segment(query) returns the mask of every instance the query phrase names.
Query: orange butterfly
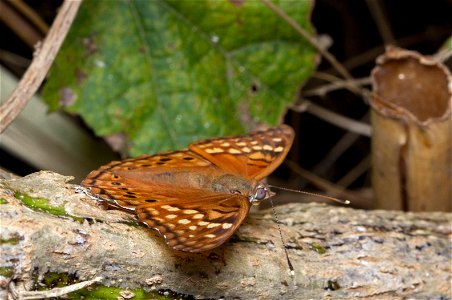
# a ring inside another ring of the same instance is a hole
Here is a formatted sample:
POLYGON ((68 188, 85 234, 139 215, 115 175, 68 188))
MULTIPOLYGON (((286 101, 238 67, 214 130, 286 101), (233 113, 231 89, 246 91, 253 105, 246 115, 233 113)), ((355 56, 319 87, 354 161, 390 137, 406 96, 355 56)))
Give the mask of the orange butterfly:
POLYGON ((294 136, 293 129, 286 124, 263 131, 259 131, 245 135, 201 140, 188 145, 190 149, 142 156, 135 158, 112 162, 90 173, 82 183, 111 207, 125 210, 136 213, 139 221, 156 230, 162 235, 169 246, 177 250, 192 252, 199 252, 209 250, 223 244, 238 228, 248 213, 251 205, 271 196, 268 187, 260 181, 271 173, 282 163, 292 144, 294 136))

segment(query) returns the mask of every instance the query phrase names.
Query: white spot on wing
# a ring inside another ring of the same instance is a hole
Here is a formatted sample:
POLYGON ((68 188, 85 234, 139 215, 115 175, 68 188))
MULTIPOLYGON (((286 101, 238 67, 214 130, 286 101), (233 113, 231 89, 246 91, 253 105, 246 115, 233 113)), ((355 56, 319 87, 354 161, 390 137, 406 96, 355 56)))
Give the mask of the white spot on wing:
POLYGON ((154 216, 160 215, 159 214, 158 210, 151 208, 147 210, 153 215, 154 216))
POLYGON ((207 228, 213 228, 217 227, 221 225, 220 223, 211 223, 207 225, 207 228))
POLYGON ((229 148, 231 149, 228 149, 228 152, 231 154, 239 154, 242 152, 238 150, 233 148, 229 148))
POLYGON ((222 226, 223 229, 227 229, 231 228, 233 224, 229 223, 223 223, 222 226))
POLYGON ((251 151, 251 149, 247 147, 243 147, 242 149, 241 147, 241 151, 246 153, 250 153, 251 151))
POLYGON ((160 207, 168 211, 176 211, 180 210, 179 208, 168 205, 163 205, 160 207))
POLYGON ((275 150, 272 151, 277 152, 282 152, 284 149, 284 147, 280 146, 273 149, 275 150))
POLYGON ((221 148, 211 148, 204 150, 209 154, 223 153, 225 151, 221 148))

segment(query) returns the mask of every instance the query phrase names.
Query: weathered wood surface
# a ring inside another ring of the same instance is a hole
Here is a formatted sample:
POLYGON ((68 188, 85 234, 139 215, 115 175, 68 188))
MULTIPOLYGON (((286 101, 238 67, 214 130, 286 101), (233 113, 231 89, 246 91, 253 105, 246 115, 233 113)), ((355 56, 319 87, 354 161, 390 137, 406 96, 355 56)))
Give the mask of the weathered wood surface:
POLYGON ((270 210, 252 212, 233 238, 223 246, 206 254, 189 254, 170 250, 156 233, 144 227, 134 225, 132 216, 119 211, 105 210, 83 194, 75 193, 74 185, 68 183, 70 178, 50 172, 39 172, 23 178, 0 181, 1 243, 1 268, 12 269, 14 273, 0 278, 0 298, 6 298, 12 281, 18 291, 31 288, 33 279, 49 271, 74 274, 81 280, 89 280, 100 276, 102 284, 125 288, 167 289, 201 298, 252 299, 345 299, 357 298, 374 299, 401 299, 407 297, 418 299, 451 299, 451 237, 452 229, 450 213, 407 213, 392 211, 367 211, 317 204, 292 204, 276 207, 282 230, 295 271, 294 279, 290 277, 275 221, 270 210), (30 196, 48 199, 53 206, 63 206, 69 215, 83 217, 86 221, 78 222, 68 217, 61 217, 27 208, 17 197, 17 192, 30 196))

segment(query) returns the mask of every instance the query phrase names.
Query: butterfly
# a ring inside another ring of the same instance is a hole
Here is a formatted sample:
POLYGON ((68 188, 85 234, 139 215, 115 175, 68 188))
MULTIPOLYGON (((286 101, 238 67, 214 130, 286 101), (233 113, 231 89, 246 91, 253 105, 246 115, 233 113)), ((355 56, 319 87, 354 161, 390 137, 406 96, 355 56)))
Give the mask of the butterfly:
POLYGON ((88 188, 100 201, 104 201, 109 207, 128 211, 135 214, 140 222, 157 231, 163 236, 167 244, 174 249, 189 252, 202 252, 218 247, 230 238, 247 216, 251 206, 273 195, 267 186, 261 181, 278 167, 286 156, 293 142, 294 134, 293 129, 285 124, 263 131, 258 131, 245 135, 207 139, 191 143, 187 149, 141 156, 121 161, 114 161, 92 172, 83 180, 82 185, 88 188))

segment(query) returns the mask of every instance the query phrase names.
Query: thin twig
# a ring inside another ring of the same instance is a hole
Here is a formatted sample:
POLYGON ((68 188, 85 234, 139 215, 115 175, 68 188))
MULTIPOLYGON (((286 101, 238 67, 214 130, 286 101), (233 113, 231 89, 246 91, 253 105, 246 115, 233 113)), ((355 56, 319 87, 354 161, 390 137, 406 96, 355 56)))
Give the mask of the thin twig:
POLYGON ((320 71, 316 71, 312 76, 312 78, 313 78, 325 81, 330 82, 340 81, 341 79, 341 78, 330 73, 320 71))
POLYGON ((444 48, 445 49, 441 49, 435 54, 433 55, 434 59, 440 63, 445 63, 446 61, 447 60, 452 57, 452 50, 444 48))
POLYGON ((300 26, 295 20, 290 17, 282 10, 275 4, 268 0, 262 0, 260 1, 272 10, 272 11, 284 20, 293 28, 303 37, 312 44, 313 48, 314 46, 324 58, 329 61, 332 66, 345 78, 349 80, 353 78, 349 72, 345 69, 341 63, 337 61, 335 57, 330 53, 319 45, 314 37, 313 37, 300 26))
POLYGON ((290 108, 295 111, 300 112, 308 111, 310 113, 318 117, 327 122, 347 130, 361 135, 371 137, 371 126, 367 124, 348 118, 324 108, 309 101, 303 101, 301 104, 293 105, 290 108))
POLYGON ((338 185, 346 187, 350 186, 356 179, 369 170, 371 163, 371 157, 372 156, 368 155, 364 158, 355 166, 344 176, 339 180, 337 182, 338 185))
POLYGON ((345 188, 332 183, 318 176, 317 175, 302 168, 295 162, 291 160, 286 159, 283 163, 287 166, 293 171, 311 183, 319 188, 324 190, 330 195, 335 195, 333 196, 339 195, 353 202, 362 202, 362 197, 352 192, 345 189, 345 188))
POLYGON ((60 297, 84 288, 93 284, 99 282, 104 278, 101 277, 97 277, 91 280, 81 282, 60 288, 55 288, 50 290, 40 291, 17 291, 18 298, 22 300, 35 299, 47 299, 55 297, 60 297))
POLYGON ((43 37, 44 35, 39 32, 25 17, 18 12, 12 7, 10 5, 13 1, 0 1, 0 22, 5 24, 9 28, 30 48, 33 48, 33 45, 43 37))
POLYGON ((367 5, 381 36, 383 40, 384 44, 392 44, 396 45, 396 39, 395 39, 390 26, 391 23, 384 11, 384 5, 383 1, 367 0, 367 5))
MULTIPOLYGON (((301 96, 305 97, 316 96, 323 96, 332 91, 345 88, 350 90, 352 92, 356 92, 356 86, 368 85, 372 83, 369 77, 365 78, 356 79, 348 80, 343 80, 335 81, 330 84, 322 85, 317 87, 313 89, 307 90, 301 92, 301 96)), ((357 96, 363 96, 361 93, 357 96)))
MULTIPOLYGON (((446 37, 450 35, 450 28, 434 27, 435 28, 427 29, 422 32, 400 38, 396 40, 396 44, 403 48, 411 48, 415 45, 425 42, 430 42, 432 39, 431 31, 435 32, 435 36, 446 36, 446 37)), ((374 63, 375 58, 385 52, 385 48, 384 45, 380 45, 373 48, 367 50, 359 54, 353 56, 342 62, 342 63, 348 70, 352 70, 362 66, 369 63, 374 63)), ((329 69, 324 72, 329 72, 333 70, 332 68, 329 69)))
MULTIPOLYGON (((343 79, 330 73, 328 73, 317 71, 311 76, 314 78, 330 82, 330 83, 341 82, 343 81, 343 79)), ((368 89, 362 88, 361 87, 357 85, 350 84, 345 87, 350 91, 357 95, 361 96, 365 95, 369 93, 368 89)), ((352 79, 350 80, 345 80, 348 81, 352 81, 356 79, 352 79)))
MULTIPOLYGON (((321 176, 325 174, 329 169, 339 158, 345 152, 353 145, 360 136, 360 135, 349 131, 341 137, 335 145, 329 149, 328 153, 324 156, 320 162, 311 169, 315 174, 319 174, 321 176)), ((363 122, 368 123, 370 115, 368 111, 359 121, 363 122)))
POLYGON ((8 2, 13 6, 23 15, 35 26, 36 26, 43 35, 47 34, 49 27, 46 22, 42 19, 40 15, 38 14, 29 6, 23 1, 21 0, 16 0, 8 2))
POLYGON ((26 70, 26 68, 30 65, 31 59, 29 59, 15 53, 2 49, 0 49, 0 62, 9 67, 13 66, 21 68, 22 70, 26 70))
POLYGON ((52 64, 59 49, 75 17, 82 0, 65 0, 41 48, 33 60, 30 66, 9 98, 0 108, 0 132, 1 134, 23 109, 30 100, 37 90, 47 74, 49 69, 52 64))

